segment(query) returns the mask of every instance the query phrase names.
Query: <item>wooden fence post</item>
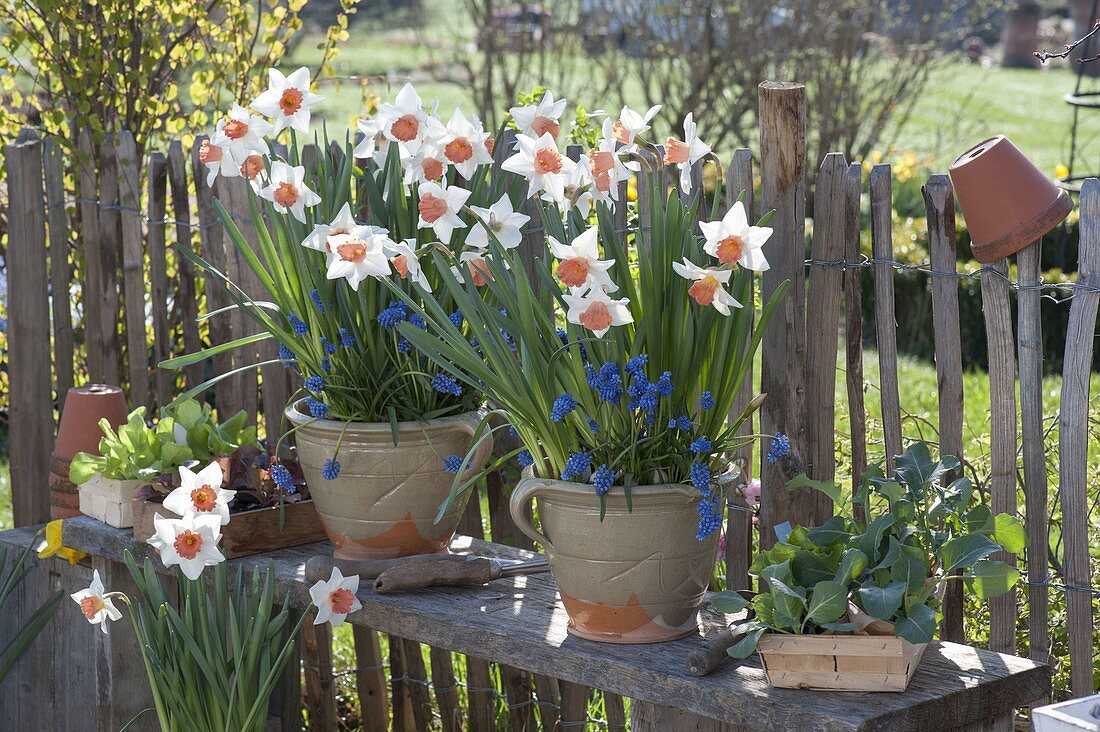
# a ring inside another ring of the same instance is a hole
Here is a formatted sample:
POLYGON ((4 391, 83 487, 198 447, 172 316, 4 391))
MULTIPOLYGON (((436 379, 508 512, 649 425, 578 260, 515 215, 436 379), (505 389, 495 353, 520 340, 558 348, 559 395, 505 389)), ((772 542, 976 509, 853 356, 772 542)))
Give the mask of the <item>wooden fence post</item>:
POLYGON ((51 391, 49 306, 44 205, 42 144, 31 131, 5 147, 8 189, 9 193, 7 267, 18 276, 9 277, 8 337, 9 341, 9 384, 18 386, 9 390, 10 408, 9 416, 10 444, 19 448, 10 451, 10 476, 14 521, 16 526, 40 523, 50 518, 48 475, 54 423, 51 391))
MULTIPOLYGON (((1074 297, 1067 328, 1059 426, 1059 479, 1065 559, 1064 565, 1068 615, 1071 691, 1073 696, 1082 696, 1094 693, 1092 643, 1094 626, 1090 578, 1088 469, 1087 465, 1090 376, 1100 283, 1100 181, 1091 177, 1083 185, 1080 197, 1080 241, 1077 286, 1093 289, 1077 292, 1074 297)), ((1032 577, 1033 582, 1044 578, 1032 577)))
MULTIPOLYGON (((939 390, 939 430, 940 454, 964 458, 962 441, 963 389, 958 283, 957 278, 946 275, 931 277, 936 370, 939 390)), ((955 214, 952 184, 947 174, 931 175, 922 190, 926 209, 931 267, 934 272, 955 273, 957 269, 955 214)), ((963 598, 961 582, 947 582, 942 608, 941 639, 965 644, 963 628, 963 598)), ((949 479, 962 477, 961 469, 949 479)))
POLYGON ((54 137, 47 137, 44 143, 44 157, 47 215, 49 230, 50 284, 54 342, 54 364, 56 375, 57 400, 59 414, 63 409, 68 389, 74 385, 74 337, 71 310, 71 295, 72 275, 68 259, 70 227, 66 209, 64 182, 64 168, 61 157, 61 151, 54 137))
POLYGON ((357 670, 356 675, 356 685, 360 706, 360 715, 364 729, 386 729, 389 724, 389 697, 378 631, 354 625, 352 629, 357 670))
POLYGON ((1040 303, 1041 293, 1037 288, 1040 281, 1041 239, 1019 252, 1017 256, 1019 290, 1017 294, 1018 322, 1018 346, 1025 508, 1028 542, 1027 557, 1027 574, 1031 581, 1027 586, 1029 614, 1029 658, 1042 663, 1049 662, 1047 624, 1049 620, 1048 587, 1040 583, 1047 573, 1047 549, 1049 533, 1047 506, 1048 487, 1043 429, 1043 347, 1040 303))
MULTIPOLYGON (((849 165, 847 185, 846 216, 847 227, 844 254, 846 263, 843 277, 846 353, 846 383, 851 439, 852 496, 856 496, 862 475, 867 466, 866 414, 863 387, 863 352, 862 283, 863 267, 856 265, 860 261, 862 169, 858 161, 849 165)), ((862 510, 859 506, 855 506, 856 511, 862 510)))
MULTIPOLYGON (((207 184, 207 168, 199 161, 199 152, 205 138, 197 138, 192 149, 192 167, 197 205, 200 237, 200 251, 203 259, 223 274, 230 274, 227 268, 226 241, 228 237, 223 230, 213 205, 214 190, 207 184)), ((227 418, 236 411, 239 400, 230 378, 219 382, 214 389, 214 399, 220 414, 227 418)), ((229 305, 230 301, 221 284, 214 275, 207 273, 205 279, 207 312, 212 312, 229 305)), ((229 315, 223 314, 208 321, 210 344, 225 343, 233 337, 229 315)), ((224 373, 232 368, 232 358, 230 353, 221 353, 212 358, 215 373, 224 373)))
POLYGON ((776 210, 771 223, 774 232, 768 247, 769 270, 760 277, 764 303, 769 302, 782 282, 789 281, 789 289, 762 341, 761 391, 767 394, 759 416, 762 434, 785 433, 790 439, 791 455, 774 465, 763 460, 761 474, 761 546, 766 549, 775 543, 774 527, 784 521, 813 525, 830 515, 829 498, 812 489, 786 490, 786 482, 800 471, 806 445, 804 395, 805 323, 804 279, 805 267, 806 87, 793 83, 765 81, 758 86, 761 154, 761 211, 776 210))
POLYGON ((144 252, 141 219, 140 157, 132 134, 124 131, 114 136, 115 162, 117 167, 119 206, 119 223, 121 232, 124 303, 124 318, 126 333, 126 357, 130 408, 143 405, 151 408, 149 382, 149 353, 146 336, 144 252))
MULTIPOLYGON (((987 333, 990 400, 991 509, 995 513, 1016 514, 1016 370, 1015 349, 1007 275, 1007 261, 1002 259, 985 266, 981 276, 983 310, 987 333)), ((1014 588, 1004 595, 990 599, 990 649, 998 652, 1011 654, 1015 652, 1016 592, 1014 588)), ((997 557, 1011 564, 1016 562, 1012 555, 998 553, 997 557)))
MULTIPOLYGON (((193 251, 190 204, 185 155, 180 141, 175 140, 169 145, 168 160, 168 178, 171 190, 172 212, 175 224, 176 246, 193 251)), ((197 319, 198 315, 198 295, 195 265, 182 254, 177 253, 177 294, 183 344, 186 353, 197 353, 202 347, 197 319)), ((202 364, 195 364, 184 369, 188 389, 202 382, 202 364)), ((205 394, 195 396, 200 402, 205 400, 205 394)))
POLYGON ((310 729, 320 732, 334 732, 337 728, 337 713, 335 693, 335 680, 333 674, 332 642, 333 636, 332 626, 326 623, 318 625, 312 624, 315 614, 312 610, 303 626, 300 640, 304 670, 306 704, 310 718, 310 729))
POLYGON ((893 259, 891 167, 887 163, 873 166, 870 177, 871 212, 874 289, 874 301, 876 320, 876 337, 879 360, 879 381, 882 418, 886 455, 887 474, 893 474, 895 456, 902 452, 900 400, 897 367, 896 322, 894 296, 894 270, 889 262, 893 259))
MULTIPOLYGON (((836 374, 840 309, 844 270, 836 266, 819 264, 810 268, 807 290, 807 307, 805 376, 806 392, 805 409, 807 471, 813 480, 833 481, 836 471, 835 449, 836 374)), ((812 258, 819 262, 833 262, 844 259, 846 238, 848 234, 847 208, 848 202, 848 166, 842 153, 828 153, 822 162, 815 188, 812 258)))
MULTIPOLYGON (((119 282, 120 247, 119 192, 116 149, 112 136, 108 136, 100 145, 98 176, 98 200, 94 205, 98 212, 98 229, 85 244, 85 261, 98 260, 95 268, 90 268, 85 295, 85 304, 87 308, 87 342, 89 350, 100 350, 102 373, 100 377, 105 383, 122 386, 121 353, 118 323, 120 309, 119 282)), ((94 155, 91 164, 95 165, 94 155)))
MULTIPOLYGON (((754 471, 752 466, 753 446, 749 445, 738 454, 745 464, 738 487, 730 491, 727 497, 728 511, 726 530, 725 556, 727 589, 751 589, 748 571, 752 553, 753 514, 741 491, 752 478, 754 471)), ((742 148, 735 151, 727 170, 726 193, 726 205, 727 211, 741 197, 749 222, 757 221, 754 200, 752 154, 750 150, 742 148)), ((734 419, 741 414, 755 395, 752 363, 729 416, 734 419)), ((753 426, 757 416, 753 416, 742 425, 739 436, 747 436, 755 433, 753 426)), ((749 285, 755 290, 755 280, 749 285)))
MULTIPOLYGON (((258 241, 255 227, 263 222, 253 222, 248 201, 249 183, 246 178, 238 176, 231 178, 221 178, 218 182, 218 198, 232 218, 248 246, 254 251, 258 251, 258 241)), ((256 424, 258 397, 258 368, 248 368, 225 380, 231 383, 236 391, 231 409, 218 404, 222 420, 243 408, 248 415, 248 423, 256 424)), ((238 251, 237 247, 227 235, 225 239, 225 251, 227 266, 225 273, 231 281, 253 299, 260 297, 260 282, 238 251)), ((230 322, 231 338, 235 339, 258 332, 258 325, 240 309, 235 309, 227 315, 230 322)), ((257 363, 259 351, 255 343, 232 350, 232 368, 237 369, 257 363)), ((316 157, 316 146, 308 145, 306 151, 312 150, 312 159, 316 157)))
POLYGON ((147 207, 148 213, 147 235, 148 239, 149 283, 152 304, 154 391, 158 408, 162 408, 173 401, 173 381, 171 372, 156 366, 169 356, 168 284, 166 248, 167 174, 167 160, 161 152, 154 152, 149 156, 147 171, 148 199, 147 207))

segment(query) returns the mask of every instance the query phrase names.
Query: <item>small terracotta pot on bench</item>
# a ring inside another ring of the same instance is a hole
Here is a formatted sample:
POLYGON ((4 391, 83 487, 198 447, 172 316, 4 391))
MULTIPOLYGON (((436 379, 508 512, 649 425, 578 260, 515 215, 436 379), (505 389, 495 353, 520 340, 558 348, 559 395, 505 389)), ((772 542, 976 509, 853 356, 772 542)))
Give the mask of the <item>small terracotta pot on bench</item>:
POLYGON ((72 458, 80 451, 99 456, 98 446, 103 435, 98 422, 104 418, 115 429, 126 422, 128 411, 123 392, 119 387, 101 384, 89 384, 84 386, 70 388, 66 396, 53 452, 51 456, 49 480, 51 519, 60 519, 73 517, 82 514, 78 487, 69 480, 69 471, 72 458))

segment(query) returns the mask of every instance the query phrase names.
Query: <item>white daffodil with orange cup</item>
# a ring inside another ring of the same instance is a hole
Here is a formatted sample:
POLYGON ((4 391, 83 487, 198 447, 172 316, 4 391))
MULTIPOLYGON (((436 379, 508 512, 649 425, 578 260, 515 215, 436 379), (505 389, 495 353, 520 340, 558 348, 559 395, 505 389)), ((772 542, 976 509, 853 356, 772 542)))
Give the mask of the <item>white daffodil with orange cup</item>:
MULTIPOLYGON (((311 92, 308 74, 300 69, 288 75, 271 72, 271 87, 245 108, 233 104, 208 144, 210 175, 236 175, 256 169, 249 204, 255 229, 255 247, 216 201, 229 238, 264 291, 257 294, 215 275, 231 302, 279 343, 279 362, 298 373, 305 389, 287 406, 285 427, 294 432, 304 477, 336 553, 347 558, 387 557, 438 551, 450 540, 462 508, 458 505, 446 521, 435 524, 436 510, 450 492, 451 475, 440 468, 446 456, 469 450, 482 419, 483 394, 459 388, 453 370, 432 362, 396 329, 404 321, 418 328, 424 321, 381 282, 387 280, 420 303, 420 292, 433 293, 457 327, 464 328, 462 310, 442 287, 441 274, 424 259, 428 252, 441 251, 476 284, 491 276, 489 242, 496 235, 514 247, 529 217, 518 212, 525 182, 492 170, 493 135, 476 116, 457 109, 443 117, 408 84, 355 126, 363 138, 336 155, 325 130, 320 130, 316 155, 305 155, 300 140, 310 139, 309 120, 320 98, 311 92), (221 139, 246 123, 253 138, 265 127, 273 137, 232 144, 221 139), (397 475, 383 464, 411 471, 397 475)), ((548 120, 559 118, 565 104, 548 98, 531 118, 536 128, 557 131, 548 120)), ((208 358, 214 350, 174 359, 168 365, 182 366, 208 358)), ((492 439, 480 440, 476 468, 488 457, 492 439)), ((213 273, 212 265, 186 251, 198 267, 213 273)), ((280 439, 273 428, 267 438, 280 439)))
MULTIPOLYGON (((140 567, 128 550, 123 559, 138 590, 133 599, 119 591, 107 591, 97 569, 88 587, 70 595, 88 622, 108 634, 108 623, 122 619, 117 603, 127 606, 139 644, 161 729, 231 729, 246 732, 261 732, 266 726, 268 703, 274 683, 290 659, 298 632, 308 614, 292 623, 290 603, 275 599, 274 572, 252 571, 250 581, 239 576, 235 585, 228 581, 224 555, 218 549, 222 526, 230 522, 228 507, 236 493, 220 489, 223 473, 216 460, 196 473, 181 466, 181 485, 165 501, 166 508, 180 513, 179 519, 155 515, 155 535, 146 538, 166 567, 177 566, 176 582, 180 604, 168 594, 148 558, 140 567), (204 572, 210 567, 215 590, 208 593, 204 572), (261 668, 246 659, 269 658, 261 668), (193 685, 194 678, 204 678, 208 683, 193 685)), ((360 608, 358 576, 345 578, 335 573, 329 583, 321 582, 310 591, 316 608, 313 622, 339 624, 360 608)))

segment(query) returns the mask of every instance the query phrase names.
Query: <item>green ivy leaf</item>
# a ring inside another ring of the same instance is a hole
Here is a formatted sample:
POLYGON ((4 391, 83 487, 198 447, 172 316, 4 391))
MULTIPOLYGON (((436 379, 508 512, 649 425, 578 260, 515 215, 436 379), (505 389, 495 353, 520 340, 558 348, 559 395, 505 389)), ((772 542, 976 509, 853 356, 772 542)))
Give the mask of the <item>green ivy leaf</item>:
POLYGON ((848 591, 846 585, 832 580, 826 580, 814 585, 807 607, 807 617, 819 625, 836 622, 847 610, 848 591))
POLYGON ((739 593, 732 591, 716 592, 710 598, 711 605, 720 612, 726 613, 730 614, 740 612, 749 606, 750 601, 746 599, 739 593))
POLYGON ((786 486, 788 490, 793 490, 803 488, 808 488, 820 491, 829 497, 835 505, 842 506, 846 501, 843 488, 833 481, 819 481, 811 480, 806 474, 799 474, 789 481, 786 486))
POLYGON ((851 539, 851 534, 847 519, 839 514, 828 519, 821 525, 810 529, 807 533, 807 538, 816 545, 822 547, 830 547, 837 544, 846 543, 851 539))
POLYGON ((746 658, 754 652, 761 637, 765 631, 764 627, 749 631, 749 632, 727 650, 727 655, 735 659, 742 659, 746 658))
POLYGON ((1020 571, 1016 568, 998 560, 983 559, 975 563, 964 575, 964 580, 973 593, 982 600, 1002 595, 1009 591, 1016 583, 1020 576, 1020 571))
POLYGON ((1007 552, 1017 554, 1023 551, 1027 545, 1026 533, 1023 525, 1017 518, 1006 513, 1002 513, 993 517, 993 526, 992 539, 1007 552))
POLYGON ((880 587, 873 585, 861 587, 857 591, 863 609, 869 614, 876 618, 888 621, 892 620, 897 611, 901 608, 904 597, 906 586, 901 582, 892 582, 884 587, 880 587))
POLYGON ((937 626, 936 617, 936 612, 926 605, 920 604, 911 607, 907 616, 899 619, 895 623, 895 634, 910 642, 916 644, 928 643, 933 640, 937 626))
POLYGON ((940 553, 944 566, 944 571, 948 573, 960 568, 970 567, 980 560, 1000 550, 999 546, 983 534, 966 534, 950 539, 941 547, 940 553))
POLYGON ((863 570, 867 567, 868 561, 867 556, 860 550, 853 548, 848 548, 844 553, 841 560, 840 566, 834 578, 838 582, 846 585, 858 577, 863 570))

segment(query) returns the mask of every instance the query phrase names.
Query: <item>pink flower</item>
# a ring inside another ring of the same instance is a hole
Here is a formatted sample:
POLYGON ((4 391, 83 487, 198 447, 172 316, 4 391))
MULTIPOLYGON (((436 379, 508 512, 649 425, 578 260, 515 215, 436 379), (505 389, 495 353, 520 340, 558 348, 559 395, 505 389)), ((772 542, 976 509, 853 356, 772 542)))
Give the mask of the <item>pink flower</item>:
POLYGON ((747 503, 751 506, 759 505, 761 493, 761 484, 759 479, 754 479, 742 487, 742 493, 747 503))

